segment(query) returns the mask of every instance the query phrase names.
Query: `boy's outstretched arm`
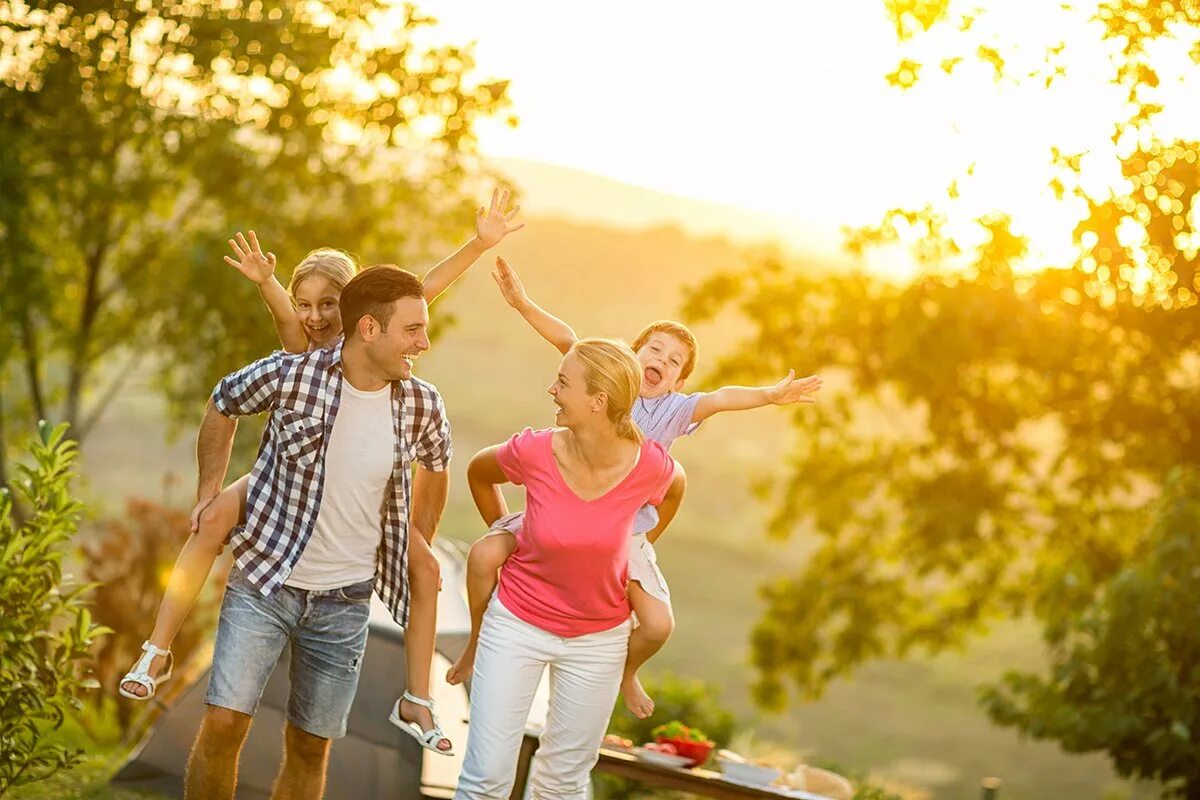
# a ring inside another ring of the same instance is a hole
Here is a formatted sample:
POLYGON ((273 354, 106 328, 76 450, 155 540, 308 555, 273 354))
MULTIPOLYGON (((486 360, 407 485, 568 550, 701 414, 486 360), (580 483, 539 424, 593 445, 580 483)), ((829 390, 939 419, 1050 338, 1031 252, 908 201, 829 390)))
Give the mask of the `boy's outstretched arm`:
POLYGON ((263 253, 254 231, 249 230, 249 240, 239 231, 228 242, 237 257, 224 256, 224 261, 254 283, 270 312, 283 349, 291 353, 299 353, 308 350, 309 341, 300 323, 287 291, 274 275, 276 256, 272 253, 263 253))
POLYGON ((505 236, 524 227, 525 223, 509 224, 518 212, 519 206, 506 210, 509 199, 509 190, 493 189, 490 208, 480 207, 475 216, 475 236, 451 255, 430 269, 423 278, 425 300, 430 304, 445 291, 487 250, 497 245, 505 236))
POLYGON ((528 297, 520 280, 516 273, 504 258, 496 257, 496 269, 492 274, 506 302, 520 313, 536 332, 558 349, 564 355, 578 339, 573 329, 565 322, 541 308, 528 297))
POLYGON ((648 541, 653 545, 670 524, 676 515, 682 503, 686 487, 686 474, 681 464, 676 460, 674 476, 671 485, 665 495, 662 503, 657 507, 657 511, 659 520, 657 525, 646 534, 648 541))
POLYGON ((705 394, 698 401, 691 421, 698 423, 719 412, 754 409, 768 405, 785 405, 795 403, 815 403, 814 394, 821 388, 823 380, 820 376, 811 376, 801 379, 795 379, 794 370, 789 370, 788 376, 773 386, 755 387, 727 386, 705 394))

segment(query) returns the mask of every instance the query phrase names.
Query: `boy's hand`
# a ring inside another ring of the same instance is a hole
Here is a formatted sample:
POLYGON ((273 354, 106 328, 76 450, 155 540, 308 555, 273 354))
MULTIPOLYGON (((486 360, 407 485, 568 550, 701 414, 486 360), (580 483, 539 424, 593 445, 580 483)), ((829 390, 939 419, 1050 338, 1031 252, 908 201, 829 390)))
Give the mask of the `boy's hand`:
POLYGON ((518 276, 505 259, 498 256, 496 260, 496 269, 492 274, 506 302, 513 308, 519 309, 529 303, 528 297, 518 276))
POLYGON ((249 244, 241 232, 236 233, 236 239, 227 240, 229 244, 237 256, 236 260, 229 256, 224 256, 224 261, 256 284, 262 284, 270 280, 274 273, 276 258, 273 253, 263 253, 254 231, 249 230, 249 244))
POLYGON ((475 225, 477 238, 487 249, 496 245, 507 235, 524 227, 525 223, 509 225, 520 209, 519 205, 514 207, 511 211, 505 211, 510 197, 508 189, 502 191, 498 188, 493 190, 491 205, 487 212, 482 206, 476 213, 475 225))
POLYGON ((777 405, 783 405, 795 403, 815 403, 815 398, 811 396, 819 391, 824 380, 818 376, 811 376, 796 380, 794 370, 789 370, 788 375, 774 386, 766 390, 766 396, 770 403, 777 405))

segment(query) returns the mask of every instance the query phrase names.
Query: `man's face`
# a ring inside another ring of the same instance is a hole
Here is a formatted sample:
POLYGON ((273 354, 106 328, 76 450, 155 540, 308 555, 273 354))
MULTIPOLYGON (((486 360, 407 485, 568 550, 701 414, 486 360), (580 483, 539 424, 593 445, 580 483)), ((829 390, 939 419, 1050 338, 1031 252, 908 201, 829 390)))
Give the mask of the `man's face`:
POLYGON ((364 336, 367 357, 378 371, 388 380, 406 380, 413 375, 413 361, 430 348, 428 333, 428 308, 424 298, 404 297, 394 302, 392 315, 385 331, 376 319, 369 318, 370 331, 364 336))

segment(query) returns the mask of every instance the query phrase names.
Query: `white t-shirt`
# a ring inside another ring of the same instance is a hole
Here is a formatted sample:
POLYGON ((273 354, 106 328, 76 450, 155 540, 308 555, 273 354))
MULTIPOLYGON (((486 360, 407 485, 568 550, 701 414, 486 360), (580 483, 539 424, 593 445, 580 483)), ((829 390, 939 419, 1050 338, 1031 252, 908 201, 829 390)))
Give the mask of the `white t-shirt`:
POLYGON ((359 391, 343 380, 337 415, 328 441, 322 496, 312 535, 284 584, 307 590, 326 590, 345 586, 372 578, 376 569, 376 554, 382 535, 384 499, 393 473, 394 435, 390 385, 373 392, 359 391))

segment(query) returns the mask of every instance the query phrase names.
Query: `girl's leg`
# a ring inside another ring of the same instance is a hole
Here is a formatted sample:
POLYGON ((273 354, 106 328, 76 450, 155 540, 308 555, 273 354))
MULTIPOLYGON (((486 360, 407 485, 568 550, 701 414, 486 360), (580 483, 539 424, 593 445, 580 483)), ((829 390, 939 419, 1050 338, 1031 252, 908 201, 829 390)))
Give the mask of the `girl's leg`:
POLYGON ((498 582, 498 571, 516 547, 516 538, 511 532, 492 532, 473 543, 469 550, 467 561, 467 589, 471 623, 470 637, 464 651, 447 672, 446 679, 450 685, 460 684, 472 674, 482 619, 498 582))
MULTIPOLYGON (((149 640, 151 644, 164 649, 169 649, 179 629, 199 594, 231 530, 243 519, 249 478, 248 474, 227 487, 201 512, 198 530, 186 541, 174 566, 149 640)), ((133 682, 125 682, 122 688, 143 698, 147 693, 145 687, 133 682)), ((164 664, 166 656, 156 656, 151 663, 150 674, 156 677, 164 664)))
POLYGON ((630 636, 628 653, 621 685, 621 693, 630 712, 640 719, 648 718, 654 711, 654 702, 644 690, 637 676, 637 672, 644 663, 660 650, 669 638, 674 628, 673 612, 670 605, 646 592, 638 581, 630 581, 628 593, 631 605, 638 618, 638 626, 630 636))
MULTIPOLYGON (((438 596, 441 581, 440 566, 430 545, 421 535, 411 535, 409 539, 408 568, 411 597, 408 625, 405 630, 405 653, 407 676, 407 691, 418 698, 431 699, 430 675, 436 643, 436 616, 438 596)), ((417 723, 424 732, 434 728, 432 710, 401 698, 399 715, 402 720, 417 723)), ((442 738, 435 745, 441 750, 449 750, 453 747, 451 740, 442 738)))

